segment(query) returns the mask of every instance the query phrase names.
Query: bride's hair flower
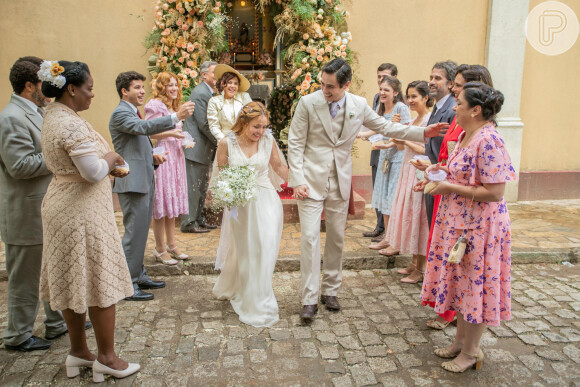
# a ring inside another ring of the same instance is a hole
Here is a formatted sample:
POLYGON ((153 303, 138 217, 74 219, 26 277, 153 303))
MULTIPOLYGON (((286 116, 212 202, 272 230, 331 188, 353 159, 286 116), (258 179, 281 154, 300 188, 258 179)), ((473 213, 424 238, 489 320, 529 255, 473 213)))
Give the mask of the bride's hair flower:
POLYGON ((56 61, 50 61, 44 60, 41 64, 40 69, 37 73, 39 80, 44 82, 48 82, 60 89, 66 84, 66 78, 61 74, 66 70, 56 61))

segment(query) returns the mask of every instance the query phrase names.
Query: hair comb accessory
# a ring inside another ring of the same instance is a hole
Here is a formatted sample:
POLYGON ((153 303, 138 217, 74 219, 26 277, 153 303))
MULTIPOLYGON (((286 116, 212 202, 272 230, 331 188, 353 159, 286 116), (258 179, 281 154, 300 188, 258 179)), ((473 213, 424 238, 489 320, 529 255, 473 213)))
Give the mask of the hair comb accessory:
POLYGON ((61 74, 65 71, 63 67, 56 61, 50 61, 44 60, 41 64, 40 69, 37 73, 39 80, 44 82, 48 82, 53 85, 60 89, 66 84, 66 78, 61 74))

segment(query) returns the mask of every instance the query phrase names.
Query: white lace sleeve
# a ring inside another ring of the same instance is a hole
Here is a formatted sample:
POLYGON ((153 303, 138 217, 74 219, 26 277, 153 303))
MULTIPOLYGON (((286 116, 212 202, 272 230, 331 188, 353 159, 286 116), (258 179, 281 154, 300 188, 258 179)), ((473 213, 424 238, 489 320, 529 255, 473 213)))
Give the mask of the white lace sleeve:
POLYGON ((95 149, 95 145, 91 142, 87 142, 79 145, 71 150, 69 154, 73 162, 79 171, 80 175, 86 180, 91 183, 95 183, 99 182, 109 174, 109 167, 107 162, 103 159, 99 157, 95 149))

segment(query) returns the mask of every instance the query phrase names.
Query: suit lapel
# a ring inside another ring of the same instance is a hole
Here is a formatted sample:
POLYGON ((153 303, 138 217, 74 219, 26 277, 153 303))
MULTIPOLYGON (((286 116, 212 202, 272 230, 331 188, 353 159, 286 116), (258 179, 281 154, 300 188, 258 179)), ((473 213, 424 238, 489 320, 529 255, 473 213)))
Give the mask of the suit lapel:
POLYGON ((11 102, 23 109, 29 121, 40 131, 42 128, 42 124, 43 120, 39 113, 35 111, 32 110, 30 106, 27 105, 21 101, 16 98, 11 98, 11 102))
MULTIPOLYGON (((346 95, 346 99, 344 105, 341 109, 344 109, 344 114, 343 127, 341 131, 340 136, 337 143, 343 143, 350 135, 353 127, 350 116, 349 118, 350 113, 355 111, 356 109, 353 98, 349 93, 345 93, 346 95)), ((339 114, 341 113, 339 110, 339 114)))
POLYGON ((323 127, 327 134, 330 139, 334 142, 336 142, 333 132, 332 127, 332 120, 329 109, 328 104, 325 100, 323 100, 314 105, 314 109, 322 123, 323 127))

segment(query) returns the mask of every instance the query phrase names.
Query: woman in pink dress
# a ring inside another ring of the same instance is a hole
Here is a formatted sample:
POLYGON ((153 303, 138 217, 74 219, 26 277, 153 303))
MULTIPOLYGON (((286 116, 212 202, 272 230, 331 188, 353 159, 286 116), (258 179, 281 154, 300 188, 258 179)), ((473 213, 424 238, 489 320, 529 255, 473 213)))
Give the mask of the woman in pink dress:
MULTIPOLYGON (((162 148, 168 160, 157 168, 155 172, 155 189, 153 211, 153 228, 156 244, 155 249, 153 253, 157 261, 169 265, 173 265, 177 263, 176 259, 184 260, 190 258, 179 250, 175 238, 175 218, 182 214, 187 214, 189 210, 188 205, 187 184, 184 153, 182 147, 182 140, 184 136, 181 122, 178 122, 174 130, 167 131, 150 137, 157 141, 156 148, 162 148)), ((179 79, 173 74, 168 72, 161 72, 154 83, 152 99, 145 105, 144 109, 147 120, 168 115, 178 110, 181 103, 182 95, 179 79)))
POLYGON ((434 350, 437 356, 455 359, 441 364, 443 368, 452 372, 462 372, 472 366, 478 369, 484 360, 479 344, 485 325, 500 326, 500 320, 511 320, 511 237, 510 220, 503 196, 506 182, 516 180, 516 175, 503 141, 493 125, 495 115, 500 111, 504 98, 500 92, 487 85, 472 82, 464 85, 458 99, 456 112, 457 122, 464 130, 446 166, 434 165, 428 171, 441 169, 448 173, 447 180, 437 184, 431 193, 443 195, 435 223, 421 296, 423 304, 435 302, 435 312, 440 314, 450 310, 457 312, 457 331, 453 343, 446 347, 434 350), (458 264, 449 262, 449 255, 461 237, 466 238, 466 250, 458 264))
MULTIPOLYGON (((381 254, 389 256, 401 253, 413 255, 412 263, 408 268, 399 270, 399 274, 405 274, 409 276, 400 280, 404 283, 416 283, 422 280, 426 261, 425 252, 427 248, 427 240, 429 232, 425 204, 422 192, 414 192, 413 187, 417 183, 416 168, 409 163, 415 155, 425 155, 425 145, 416 142, 401 140, 394 140, 397 144, 404 145, 404 156, 397 189, 392 207, 392 211, 386 234, 386 239, 390 245, 386 250, 381 250, 381 254)), ((414 81, 408 85, 406 92, 407 101, 411 110, 416 112, 417 116, 411 125, 426 126, 430 116, 429 108, 435 103, 429 96, 429 87, 426 81, 414 81)))

